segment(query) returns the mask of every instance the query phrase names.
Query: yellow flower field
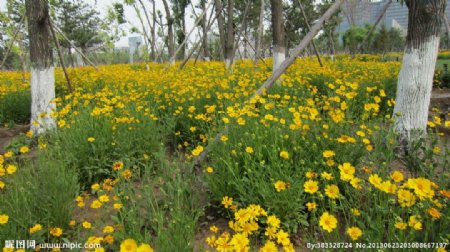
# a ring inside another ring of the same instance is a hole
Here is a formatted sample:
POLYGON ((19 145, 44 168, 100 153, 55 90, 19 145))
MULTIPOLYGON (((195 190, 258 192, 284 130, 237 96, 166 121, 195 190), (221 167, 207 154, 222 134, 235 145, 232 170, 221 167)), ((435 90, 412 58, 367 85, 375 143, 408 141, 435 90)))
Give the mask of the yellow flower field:
MULTIPOLYGON (((190 62, 183 71, 174 66, 152 63, 148 72, 143 65, 117 65, 69 69, 75 92, 68 93, 62 71, 56 70, 57 110, 48 116, 55 118, 58 129, 45 136, 21 135, 0 158, 0 236, 10 239, 36 240, 37 244, 68 241, 101 244, 101 248, 89 247, 93 251, 238 251, 297 251, 308 243, 329 242, 358 242, 389 243, 416 242, 442 249, 449 241, 449 158, 448 137, 438 130, 448 128, 450 123, 438 117, 430 118, 429 140, 406 159, 397 157, 395 135, 390 129, 392 110, 395 103, 396 83, 400 62, 382 62, 376 55, 360 55, 355 58, 342 55, 335 61, 326 58, 323 69, 313 58, 299 58, 276 85, 261 96, 252 96, 271 74, 271 60, 254 67, 252 61, 238 61, 232 71, 225 70, 222 62, 190 62), (209 151, 201 166, 194 164, 204 151, 209 151), (39 157, 34 159, 26 157, 31 153, 39 157)), ((16 94, 26 95, 30 87, 22 82, 20 73, 0 71, 0 99, 16 94)), ((8 124, 6 109, 0 112, 1 124, 8 124)))

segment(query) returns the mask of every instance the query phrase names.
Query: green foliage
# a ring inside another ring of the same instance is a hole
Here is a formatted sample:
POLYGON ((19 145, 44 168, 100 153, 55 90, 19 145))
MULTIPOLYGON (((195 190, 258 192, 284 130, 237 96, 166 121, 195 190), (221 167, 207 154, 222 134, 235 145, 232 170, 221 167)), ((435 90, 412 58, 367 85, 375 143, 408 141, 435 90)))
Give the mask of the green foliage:
MULTIPOLYGON (((0 237, 11 239, 15 239, 19 237, 23 239, 36 240, 36 244, 48 241, 48 233, 44 230, 31 235, 28 231, 29 225, 40 224, 44 226, 51 227, 57 226, 65 229, 68 225, 74 205, 74 198, 77 194, 79 190, 76 173, 65 168, 62 162, 54 160, 51 153, 41 153, 40 157, 36 160, 19 160, 13 163, 17 166, 17 172, 11 176, 1 194, 0 200, 0 213, 10 213, 10 219, 8 225, 0 225, 0 237)), ((0 246, 4 247, 4 238, 0 242, 0 246)))
POLYGON ((10 93, 0 97, 0 124, 9 123, 24 124, 30 122, 31 112, 31 96, 29 91, 16 91, 18 92, 10 93))
MULTIPOLYGON (((65 1, 60 1, 54 4, 56 16, 56 23, 61 30, 63 31, 67 38, 74 42, 76 46, 85 49, 90 46, 101 43, 102 41, 99 36, 101 33, 101 26, 102 22, 98 13, 93 6, 87 4, 80 0, 69 0, 65 1)), ((62 46, 66 48, 71 48, 71 47, 68 41, 61 39, 60 41, 62 46)))
POLYGON ((388 29, 383 25, 374 35, 372 41, 372 45, 370 49, 369 47, 370 52, 375 53, 398 52, 403 50, 405 45, 405 39, 400 30, 394 28, 388 29))
POLYGON ((364 38, 370 29, 369 25, 364 27, 357 26, 353 26, 345 32, 343 36, 343 44, 346 49, 348 49, 351 54, 356 54, 358 51, 358 45, 362 43, 364 38))

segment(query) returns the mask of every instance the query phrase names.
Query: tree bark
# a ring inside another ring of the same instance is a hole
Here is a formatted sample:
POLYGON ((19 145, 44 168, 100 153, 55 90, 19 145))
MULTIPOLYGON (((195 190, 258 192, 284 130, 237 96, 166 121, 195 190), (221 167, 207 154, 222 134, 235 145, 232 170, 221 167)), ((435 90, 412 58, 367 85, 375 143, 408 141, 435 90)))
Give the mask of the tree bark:
POLYGON ((446 0, 429 0, 417 1, 407 0, 406 4, 409 10, 408 19, 409 23, 402 67, 399 75, 397 88, 396 103, 394 109, 393 117, 395 121, 393 126, 398 135, 398 140, 406 154, 408 151, 408 144, 426 135, 426 130, 433 78, 437 56, 439 48, 440 35, 440 31, 446 4, 446 0))
POLYGON ((261 6, 259 18, 259 23, 257 31, 257 38, 255 44, 255 52, 254 67, 256 67, 258 62, 258 60, 261 56, 261 52, 260 54, 261 49, 261 45, 263 33, 264 10, 265 6, 265 0, 261 0, 261 6))
MULTIPOLYGON (((205 60, 209 61, 210 57, 208 47, 207 27, 206 17, 205 15, 202 19, 203 40, 203 45, 202 43, 203 50, 203 54, 204 60, 205 60)), ((201 0, 201 3, 203 12, 206 12, 206 0, 201 0)))
POLYGON ((279 68, 281 64, 285 59, 286 55, 286 51, 285 44, 286 44, 284 27, 283 14, 282 4, 282 0, 271 0, 272 21, 273 39, 273 73, 279 68))
POLYGON ((29 41, 31 68, 31 95, 32 99, 31 112, 31 131, 37 135, 55 127, 55 122, 51 115, 55 108, 55 104, 51 102, 55 97, 55 82, 53 61, 52 56, 52 52, 49 39, 50 33, 48 25, 49 21, 49 10, 48 1, 44 0, 25 0, 27 20, 28 20, 29 41))
POLYGON ((173 24, 174 20, 173 19, 171 16, 170 11, 169 4, 168 6, 167 0, 163 0, 164 8, 166 13, 166 17, 168 29, 168 51, 170 64, 175 64, 175 59, 176 57, 174 49, 174 43, 173 24))
POLYGON ((225 52, 224 50, 225 60, 225 66, 227 69, 231 67, 234 56, 234 27, 233 22, 234 4, 234 0, 228 0, 227 11, 227 22, 226 37, 225 52))
POLYGON ((156 61, 156 5, 155 0, 153 0, 152 3, 152 20, 153 28, 151 32, 152 32, 152 36, 151 51, 151 58, 155 63, 156 61))
POLYGON ((222 55, 227 55, 223 52, 225 52, 225 43, 226 45, 225 39, 226 41, 225 34, 225 23, 223 13, 223 8, 221 0, 214 0, 214 4, 216 12, 217 19, 218 25, 220 42, 222 55))

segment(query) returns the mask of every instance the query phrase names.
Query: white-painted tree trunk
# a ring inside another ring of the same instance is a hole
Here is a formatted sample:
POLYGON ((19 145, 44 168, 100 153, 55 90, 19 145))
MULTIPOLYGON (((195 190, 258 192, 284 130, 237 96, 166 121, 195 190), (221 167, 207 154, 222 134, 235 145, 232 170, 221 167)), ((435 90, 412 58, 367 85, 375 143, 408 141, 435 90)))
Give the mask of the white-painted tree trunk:
POLYGON ((52 101, 55 97, 55 88, 54 67, 46 68, 41 70, 31 67, 31 94, 32 98, 31 113, 31 129, 33 133, 37 135, 55 127, 55 120, 50 116, 56 107, 52 101))
POLYGON ((416 48, 411 48, 406 50, 403 59, 403 65, 399 75, 396 102, 394 109, 394 116, 395 122, 394 127, 397 133, 399 133, 401 142, 408 141, 421 135, 426 134, 426 129, 428 118, 428 113, 432 88, 433 79, 440 38, 441 37, 435 35, 427 38, 427 41, 422 43, 416 48), (418 136, 411 135, 417 132, 418 136))
POLYGON ((224 61, 225 65, 225 68, 228 69, 231 67, 231 59, 226 58, 224 61))
POLYGON ((276 50, 274 51, 273 60, 273 72, 275 72, 280 66, 284 61, 286 57, 285 54, 285 48, 279 48, 279 49, 277 52, 276 50))

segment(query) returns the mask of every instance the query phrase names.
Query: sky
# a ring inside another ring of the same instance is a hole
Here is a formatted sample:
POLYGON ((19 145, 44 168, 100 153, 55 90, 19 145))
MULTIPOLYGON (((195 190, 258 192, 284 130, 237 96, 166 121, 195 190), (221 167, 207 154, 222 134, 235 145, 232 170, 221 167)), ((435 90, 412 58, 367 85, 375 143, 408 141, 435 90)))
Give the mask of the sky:
MULTIPOLYGON (((127 33, 127 36, 120 38, 120 40, 115 43, 116 47, 128 47, 128 37, 133 36, 140 36, 140 34, 134 34, 130 33, 130 30, 133 26, 138 27, 139 30, 142 30, 140 22, 137 16, 133 7, 124 5, 124 13, 127 24, 123 25, 124 29, 127 33)), ((108 9, 113 3, 118 2, 123 2, 123 0, 82 0, 85 2, 96 7, 96 9, 100 14, 101 17, 105 17, 108 9)), ((186 9, 189 14, 186 19, 186 30, 189 31, 194 26, 195 20, 189 16, 193 15, 192 14, 192 9, 190 6, 186 9)), ((162 0, 156 0, 156 10, 160 10, 163 15, 165 14, 163 5, 162 0)), ((0 0, 0 10, 6 10, 6 0, 0 0)), ((145 4, 148 11, 151 10, 150 0, 144 0, 144 4, 145 4)), ((197 32, 194 31, 190 39, 191 42, 197 38, 197 32)), ((198 16, 201 12, 198 10, 196 10, 198 16)), ((150 30, 147 26, 145 30, 150 30)), ((195 4, 199 1, 194 1, 195 4)))

